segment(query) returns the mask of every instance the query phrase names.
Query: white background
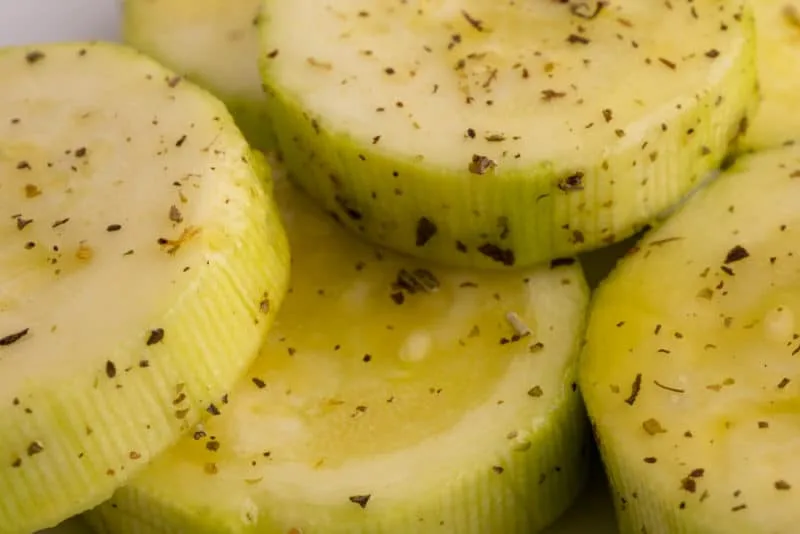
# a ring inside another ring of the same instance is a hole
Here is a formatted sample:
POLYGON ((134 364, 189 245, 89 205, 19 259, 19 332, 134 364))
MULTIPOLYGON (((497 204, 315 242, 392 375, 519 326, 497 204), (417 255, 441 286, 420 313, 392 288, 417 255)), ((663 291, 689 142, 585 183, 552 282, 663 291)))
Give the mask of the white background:
POLYGON ((22 43, 90 39, 116 39, 118 35, 118 23, 120 0, 0 0, 0 45, 17 44, 22 43))

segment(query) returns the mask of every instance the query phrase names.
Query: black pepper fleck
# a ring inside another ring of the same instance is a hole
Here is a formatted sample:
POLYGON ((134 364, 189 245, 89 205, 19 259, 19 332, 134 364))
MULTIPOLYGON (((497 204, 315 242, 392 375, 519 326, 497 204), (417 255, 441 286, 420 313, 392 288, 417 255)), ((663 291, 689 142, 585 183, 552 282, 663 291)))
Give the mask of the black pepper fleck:
POLYGON ((165 334, 163 328, 157 328, 152 330, 151 330, 146 341, 146 345, 149 346, 156 344, 162 341, 165 334))

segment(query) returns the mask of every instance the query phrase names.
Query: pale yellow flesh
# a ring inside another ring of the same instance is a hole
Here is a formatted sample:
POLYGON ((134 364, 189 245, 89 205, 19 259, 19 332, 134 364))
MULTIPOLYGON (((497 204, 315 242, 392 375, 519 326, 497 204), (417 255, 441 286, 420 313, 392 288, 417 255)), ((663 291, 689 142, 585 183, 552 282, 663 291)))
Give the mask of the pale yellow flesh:
POLYGON ((690 201, 685 208, 640 243, 638 252, 625 261, 596 294, 581 370, 581 387, 615 491, 614 499, 623 533, 721 533, 738 532, 783 534, 797 531, 796 491, 800 491, 800 470, 797 422, 799 373, 797 316, 800 312, 800 254, 796 247, 800 233, 800 148, 793 147, 742 158, 733 169, 690 201))
POLYGON ((356 533, 439 532, 442 526, 464 533, 537 531, 554 520, 576 497, 586 473, 586 446, 581 406, 573 381, 587 291, 578 266, 534 269, 513 274, 484 273, 433 267, 377 249, 348 235, 301 195, 284 184, 279 196, 294 252, 292 289, 259 360, 230 394, 230 404, 202 427, 207 437, 185 439, 91 516, 108 532, 301 532, 356 533), (440 283, 436 291, 412 293, 392 287, 402 269, 413 270, 426 267, 440 283), (509 312, 530 329, 530 335, 506 344, 515 334, 509 312), (349 498, 370 495, 364 510, 349 498))
POLYGON ((182 73, 211 91, 226 103, 238 124, 253 145, 261 149, 271 149, 272 143, 257 64, 258 48, 258 35, 256 27, 259 19, 260 0, 123 0, 123 40, 150 55, 174 70, 182 73))
POLYGON ((800 139, 800 0, 751 0, 756 17, 757 42, 759 78, 762 100, 759 111, 755 116, 748 134, 743 141, 745 147, 751 149, 761 149, 779 146, 787 141, 800 139))
POLYGON ((751 13, 739 2, 704 0, 681 4, 627 0, 607 5, 595 15, 594 2, 487 2, 475 0, 393 1, 264 0, 261 65, 269 109, 283 155, 293 178, 352 229, 369 239, 402 252, 448 264, 499 268, 524 266, 608 244, 627 237, 676 202, 720 163, 756 105, 755 54, 751 13))
POLYGON ((0 50, 0 70, 9 74, 0 91, 0 251, 0 467, 0 533, 28 532, 54 524, 101 501, 205 414, 205 408, 226 392, 253 357, 285 293, 288 275, 287 243, 273 203, 265 188, 266 172, 262 163, 251 164, 252 153, 220 102, 139 53, 119 45, 80 43, 0 50), (261 312, 266 293, 275 309, 261 312))

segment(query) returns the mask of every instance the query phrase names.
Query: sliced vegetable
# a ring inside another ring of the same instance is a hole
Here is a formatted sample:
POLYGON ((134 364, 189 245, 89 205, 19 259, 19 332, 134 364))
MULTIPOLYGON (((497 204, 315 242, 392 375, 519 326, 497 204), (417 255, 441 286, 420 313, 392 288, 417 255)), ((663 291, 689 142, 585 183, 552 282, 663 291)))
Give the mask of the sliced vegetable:
POLYGON ((293 287, 259 360, 231 393, 230 404, 155 462, 152 467, 89 516, 100 532, 205 533, 395 533, 400 532, 533 533, 551 523, 571 504, 585 481, 588 449, 581 402, 574 383, 576 362, 588 293, 579 268, 571 259, 516 274, 445 269, 377 249, 347 234, 286 183, 278 192, 294 252, 293 287))
POLYGON ((800 0, 753 0, 751 3, 756 16, 757 42, 757 55, 762 102, 748 133, 743 140, 743 147, 750 149, 760 149, 778 146, 788 141, 800 139, 800 115, 794 111, 800 107, 800 35, 800 0))
POLYGON ((800 470, 797 422, 800 331, 796 322, 800 306, 800 146, 745 157, 709 187, 698 193, 669 221, 641 241, 636 252, 623 261, 596 294, 581 365, 580 384, 614 490, 614 499, 622 533, 787 533, 797 531, 796 491, 800 491, 800 470))
POLYGON ((266 115, 265 98, 257 68, 258 44, 257 26, 259 19, 260 0, 123 0, 123 38, 129 43, 211 91, 225 102, 239 126, 253 145, 264 150, 274 148, 274 138, 266 115))
POLYGON ((757 99, 752 16, 743 1, 697 0, 693 2, 534 2, 343 0, 334 4, 317 0, 264 0, 261 65, 271 120, 282 126, 275 132, 290 175, 345 225, 373 241, 406 253, 450 264, 495 267, 524 266, 622 240, 676 202, 722 161, 732 141, 744 131, 757 99))
POLYGON ((0 49, 0 71, 6 75, 0 90, 0 398, 0 533, 30 533, 100 503, 208 412, 213 410, 253 358, 285 294, 288 274, 288 245, 270 193, 265 190, 266 166, 255 159, 221 102, 142 55, 118 44, 78 43, 0 49))

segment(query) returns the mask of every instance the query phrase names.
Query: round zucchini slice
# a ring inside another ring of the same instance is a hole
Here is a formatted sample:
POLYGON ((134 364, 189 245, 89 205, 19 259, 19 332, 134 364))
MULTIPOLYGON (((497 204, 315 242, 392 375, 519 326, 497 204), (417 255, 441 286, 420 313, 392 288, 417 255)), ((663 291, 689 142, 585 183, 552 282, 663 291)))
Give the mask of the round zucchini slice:
POLYGON ((257 64, 259 45, 258 30, 260 0, 128 0, 124 0, 122 33, 125 41, 211 91, 223 101, 252 145, 262 150, 274 149, 274 139, 268 119, 257 64))
POLYGON ((120 45, 72 43, 0 49, 0 70, 7 75, 0 87, 0 445, 0 532, 31 532, 54 524, 103 501, 214 407, 254 359, 288 286, 288 243, 268 185, 267 166, 255 158, 221 102, 136 51, 120 45))
POLYGON ((521 267, 599 247, 626 238, 682 198, 724 159, 731 144, 745 129, 757 102, 753 19, 745 1, 697 0, 691 3, 622 1, 612 2, 534 2, 343 0, 334 4, 317 0, 265 0, 262 14, 260 63, 269 113, 290 176, 348 228, 375 242, 408 254, 450 265, 495 268, 521 267))
POLYGON ((797 323, 800 306, 800 147, 790 147, 744 157, 706 189, 701 191, 664 225, 644 238, 596 293, 580 370, 580 384, 614 491, 614 499, 622 533, 676 534, 771 533, 795 533, 799 514, 794 504, 800 487, 799 434, 797 423, 800 328, 797 323))
POLYGON ((443 268, 378 249, 349 235, 288 183, 277 187, 294 255, 292 288, 259 359, 230 395, 229 403, 89 516, 100 532, 207 533, 395 533, 399 532, 532 533, 550 524, 572 503, 587 479, 588 429, 575 383, 577 360, 588 294, 579 266, 571 260, 517 273, 481 272, 443 268))

